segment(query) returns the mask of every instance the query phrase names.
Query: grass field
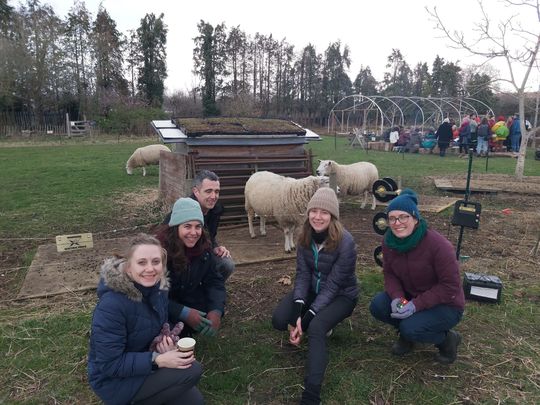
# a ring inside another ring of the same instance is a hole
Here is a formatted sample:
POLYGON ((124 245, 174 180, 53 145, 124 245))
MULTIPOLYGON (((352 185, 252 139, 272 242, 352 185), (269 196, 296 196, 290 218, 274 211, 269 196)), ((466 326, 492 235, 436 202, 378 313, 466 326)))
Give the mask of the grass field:
MULTIPOLYGON (((140 175, 126 176, 125 162, 135 148, 156 141, 141 139, 128 142, 78 141, 17 145, 0 143, 0 270, 3 296, 0 302, 0 352, 4 355, 0 367, 0 404, 90 404, 99 402, 88 387, 86 379, 86 357, 91 314, 95 301, 94 293, 69 294, 48 299, 13 301, 38 244, 54 242, 54 235, 83 232, 111 235, 127 235, 161 220, 161 212, 152 200, 128 212, 125 208, 126 199, 142 197, 158 187, 158 168, 153 166, 145 178, 140 175)), ((362 287, 362 295, 354 316, 337 329, 331 345, 331 359, 324 385, 323 402, 329 404, 524 404, 540 403, 540 286, 539 259, 509 250, 493 254, 489 263, 505 283, 505 299, 501 305, 468 304, 464 321, 459 328, 467 338, 458 362, 450 367, 435 366, 422 352, 403 359, 392 358, 387 352, 393 338, 386 327, 373 320, 367 310, 370 298, 381 289, 382 277, 377 267, 360 262, 358 272, 362 287)), ((252 270, 253 278, 248 282, 232 281, 229 288, 236 289, 220 338, 205 341, 205 352, 199 354, 206 370, 200 385, 208 404, 272 404, 295 403, 302 380, 305 346, 295 350, 280 342, 281 336, 271 329, 268 318, 272 308, 262 305, 244 313, 237 309, 241 299, 262 295, 274 280, 250 268, 243 273, 247 278, 252 270)), ((309 145, 317 159, 333 159, 343 163, 365 160, 376 163, 381 176, 402 177, 403 183, 426 194, 440 194, 424 177, 431 175, 466 173, 468 160, 450 156, 442 159, 435 155, 404 155, 347 148, 345 139, 338 139, 335 149, 333 136, 309 145)), ((507 158, 489 159, 489 173, 513 174, 516 160, 507 158)), ((540 163, 529 152, 524 175, 540 177, 540 163)), ((499 224, 486 219, 486 226, 495 234, 505 234, 511 222, 499 224)), ((472 166, 475 173, 485 172, 485 159, 475 159, 472 166)), ((489 210, 502 204, 499 200, 486 198, 484 207, 489 210)), ((526 220, 514 225, 527 236, 531 231, 526 220)), ((529 218, 539 216, 537 200, 529 218)), ((507 205, 517 200, 511 198, 503 202, 507 205)))

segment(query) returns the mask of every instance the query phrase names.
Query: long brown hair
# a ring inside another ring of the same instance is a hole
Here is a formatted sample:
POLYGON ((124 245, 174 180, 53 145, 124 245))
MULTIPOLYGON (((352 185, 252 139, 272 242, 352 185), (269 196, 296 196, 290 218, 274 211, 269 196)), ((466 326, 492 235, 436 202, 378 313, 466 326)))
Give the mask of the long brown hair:
MULTIPOLYGON (((325 241, 325 245, 324 246, 326 250, 331 251, 336 250, 339 244, 343 237, 344 230, 343 226, 339 220, 332 215, 328 229, 328 236, 325 241)), ((298 244, 303 247, 309 249, 311 245, 313 228, 311 226, 309 222, 309 214, 306 219, 301 230, 298 240, 298 244)))
MULTIPOLYGON (((162 244, 168 255, 168 267, 170 272, 182 272, 187 268, 188 258, 185 245, 178 235, 178 225, 170 227, 166 224, 161 224, 156 231, 156 237, 162 244)), ((201 236, 193 248, 190 249, 190 256, 198 256, 210 248, 209 238, 206 230, 202 228, 201 236)))

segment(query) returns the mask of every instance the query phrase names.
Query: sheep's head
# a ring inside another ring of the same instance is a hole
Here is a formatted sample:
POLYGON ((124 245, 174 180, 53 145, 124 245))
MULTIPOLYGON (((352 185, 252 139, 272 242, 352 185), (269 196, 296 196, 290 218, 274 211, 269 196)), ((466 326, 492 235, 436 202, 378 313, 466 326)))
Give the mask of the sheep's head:
POLYGON ((319 166, 317 167, 316 172, 319 176, 324 176, 329 174, 330 172, 330 168, 332 161, 330 160, 320 160, 319 166))
MULTIPOLYGON (((319 175, 317 177, 319 181, 319 187, 330 187, 330 180, 329 176, 323 176, 319 175)), ((340 190, 339 186, 337 184, 336 186, 336 194, 339 194, 340 190)))
POLYGON ((132 175, 133 173, 133 168, 128 165, 126 165, 126 171, 128 175, 132 175))

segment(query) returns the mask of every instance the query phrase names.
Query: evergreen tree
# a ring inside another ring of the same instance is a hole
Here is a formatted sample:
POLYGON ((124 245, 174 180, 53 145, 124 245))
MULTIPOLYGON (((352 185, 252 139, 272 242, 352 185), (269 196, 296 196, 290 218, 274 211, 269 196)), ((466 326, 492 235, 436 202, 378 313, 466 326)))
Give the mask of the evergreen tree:
POLYGON ((323 70, 323 82, 322 84, 323 90, 328 106, 335 104, 342 98, 352 93, 352 84, 346 72, 350 66, 349 47, 345 46, 342 54, 341 49, 341 42, 337 41, 329 45, 325 53, 325 56, 323 70))
POLYGON ((193 52, 194 64, 194 72, 202 79, 203 83, 201 90, 204 116, 214 116, 219 115, 219 111, 217 107, 216 100, 217 90, 221 88, 225 71, 225 64, 226 30, 224 24, 217 25, 215 31, 212 25, 201 20, 197 26, 200 35, 194 39, 195 43, 195 47, 193 52))
POLYGON ((246 77, 247 69, 247 49, 248 47, 246 34, 238 26, 232 28, 228 34, 226 41, 226 51, 227 57, 226 70, 231 79, 229 83, 225 87, 226 93, 230 94, 233 98, 242 93, 247 93, 249 90, 249 84, 246 77))
POLYGON ((303 117, 307 112, 307 118, 309 122, 314 118, 320 105, 322 90, 322 57, 316 53, 315 47, 309 43, 302 51, 300 58, 295 64, 295 68, 297 87, 298 107, 303 117))
POLYGON ((443 58, 437 55, 434 61, 432 66, 431 85, 431 96, 436 97, 441 96, 443 87, 443 74, 442 70, 445 63, 443 58))
POLYGON ((418 63, 415 68, 413 74, 413 90, 412 95, 416 96, 425 97, 430 96, 431 92, 431 77, 427 63, 418 63))
POLYGON ((451 62, 444 64, 441 71, 442 84, 441 95, 443 97, 457 97, 463 94, 462 86, 461 69, 458 65, 451 62))
POLYGON ((127 94, 127 82, 123 76, 123 48, 124 42, 120 33, 117 29, 115 21, 111 18, 106 9, 100 6, 95 20, 92 29, 94 65, 96 80, 96 90, 98 98, 102 95, 109 93, 122 94, 127 94))
POLYGON ((27 106, 35 111, 38 117, 42 117, 44 111, 56 107, 60 95, 61 85, 58 78, 66 69, 62 64, 62 59, 60 39, 64 28, 60 20, 55 14, 51 7, 47 5, 41 5, 38 0, 29 0, 26 6, 22 6, 20 10, 20 24, 19 29, 20 43, 24 48, 25 53, 20 55, 19 63, 23 63, 18 67, 19 95, 20 99, 25 101, 27 106))
POLYGON ((138 67, 142 62, 142 57, 139 52, 140 46, 137 33, 135 30, 129 30, 126 41, 125 51, 126 71, 126 75, 128 83, 128 90, 130 95, 132 99, 136 97, 136 85, 138 81, 138 67))
POLYGON ((3 55, 0 59, 0 84, 0 111, 13 108, 17 101, 17 90, 16 86, 17 80, 17 54, 20 49, 20 41, 17 40, 17 33, 15 29, 15 20, 19 20, 18 15, 11 6, 7 5, 7 0, 0 0, 0 53, 3 55))
POLYGON ((412 94, 412 72, 409 66, 405 60, 399 49, 393 49, 391 54, 388 56, 386 68, 390 68, 390 71, 384 74, 384 89, 383 93, 388 96, 394 95, 397 96, 406 96, 412 94))
POLYGON ((377 80, 373 76, 369 66, 364 67, 362 65, 358 74, 353 84, 356 93, 361 94, 367 96, 374 95, 378 94, 377 88, 378 84, 377 80))
POLYGON ((80 110, 80 113, 86 113, 88 102, 88 95, 93 91, 94 85, 94 76, 91 70, 91 42, 90 38, 91 28, 91 16, 85 6, 84 2, 75 2, 67 15, 66 28, 64 39, 63 48, 65 52, 67 65, 69 68, 69 76, 68 80, 73 84, 74 88, 69 92, 75 92, 80 110))
POLYGON ((159 107, 163 104, 164 82, 167 76, 166 59, 166 43, 168 30, 163 21, 164 16, 163 12, 158 18, 152 13, 147 15, 141 20, 141 24, 137 31, 139 49, 141 58, 141 62, 138 68, 138 90, 149 106, 159 107))

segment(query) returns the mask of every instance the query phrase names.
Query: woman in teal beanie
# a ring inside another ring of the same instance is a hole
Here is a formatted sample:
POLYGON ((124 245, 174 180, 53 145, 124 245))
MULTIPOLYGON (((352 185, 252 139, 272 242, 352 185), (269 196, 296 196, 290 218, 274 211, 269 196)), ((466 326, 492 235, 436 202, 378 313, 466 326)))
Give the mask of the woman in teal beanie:
POLYGON ((216 335, 220 327, 225 305, 226 295, 224 280, 217 269, 215 258, 212 253, 210 240, 203 228, 204 220, 200 205, 197 201, 190 198, 180 198, 174 204, 168 224, 160 226, 156 235, 166 250, 168 256, 167 265, 170 279, 169 302, 169 317, 172 322, 184 321, 185 326, 183 334, 199 333, 203 335, 212 336, 216 335))
POLYGON ((447 364, 453 363, 457 357, 457 349, 462 337, 452 329, 461 319, 465 303, 458 264, 453 246, 444 236, 429 228, 424 218, 419 214, 417 196, 411 189, 404 189, 401 194, 390 202, 387 208, 389 226, 385 234, 383 244, 383 260, 384 290, 373 298, 370 305, 370 311, 376 319, 394 326, 399 334, 399 338, 392 348, 392 353, 396 355, 404 355, 412 350, 415 342, 434 344, 439 350, 435 358, 439 362, 447 364))

